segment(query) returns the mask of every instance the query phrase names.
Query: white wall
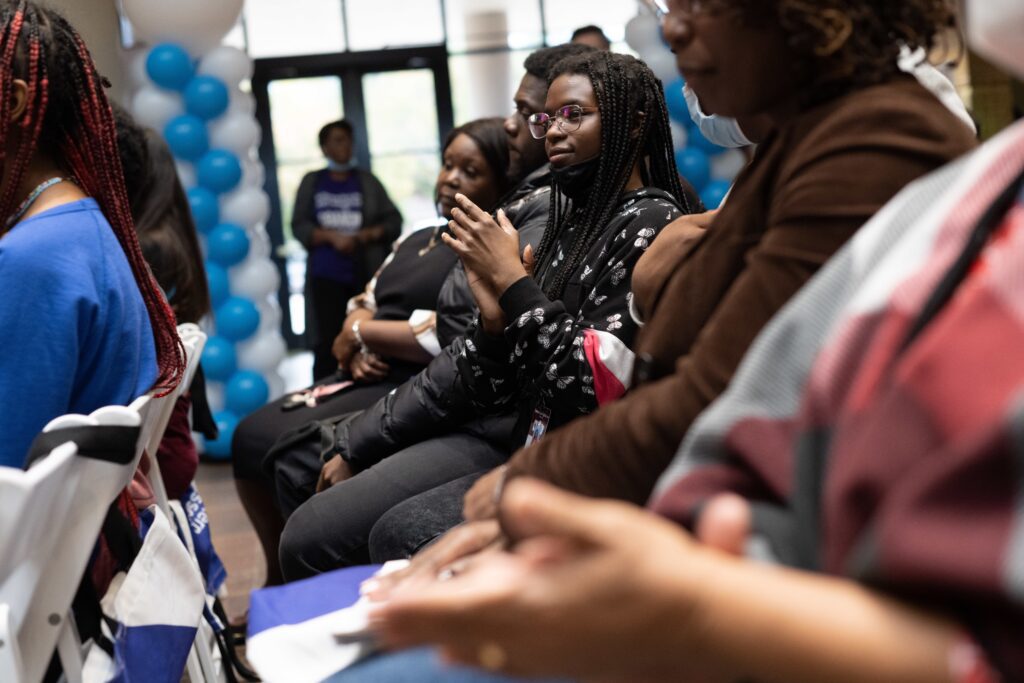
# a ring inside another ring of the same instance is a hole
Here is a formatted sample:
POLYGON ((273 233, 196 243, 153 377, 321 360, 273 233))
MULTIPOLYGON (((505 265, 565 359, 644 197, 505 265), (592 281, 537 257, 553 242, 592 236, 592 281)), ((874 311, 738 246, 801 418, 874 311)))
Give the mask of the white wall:
POLYGON ((112 82, 113 88, 109 95, 114 99, 120 99, 126 89, 124 69, 122 65, 120 37, 118 19, 114 0, 48 0, 49 5, 61 11, 84 38, 98 66, 100 73, 112 82))

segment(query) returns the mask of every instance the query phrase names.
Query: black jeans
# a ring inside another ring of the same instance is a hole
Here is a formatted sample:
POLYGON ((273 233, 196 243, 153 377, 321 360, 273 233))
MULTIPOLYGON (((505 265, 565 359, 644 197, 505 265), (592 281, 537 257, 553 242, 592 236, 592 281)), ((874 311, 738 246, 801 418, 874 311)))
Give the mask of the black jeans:
POLYGON ((409 558, 452 528, 463 522, 463 502, 465 494, 484 473, 473 473, 415 496, 393 507, 381 517, 373 527, 369 539, 369 551, 371 562, 378 563, 409 558))
POLYGON ((315 319, 311 327, 315 337, 311 340, 314 356, 313 381, 318 382, 334 373, 339 365, 332 353, 333 342, 341 330, 346 317, 347 304, 350 298, 360 293, 363 289, 353 284, 344 284, 322 278, 313 278, 310 283, 309 294, 312 298, 312 313, 315 319))
MULTIPOLYGON (((386 458, 372 467, 320 494, 313 494, 321 465, 314 448, 297 448, 278 457, 276 462, 278 498, 286 514, 289 506, 305 500, 288 518, 281 540, 280 551, 281 569, 286 580, 292 581, 341 567, 369 563, 368 543, 372 528, 385 513, 411 497, 468 475, 484 473, 503 463, 509 456, 508 452, 475 435, 456 433, 420 443, 386 458)), ((432 526, 422 533, 429 535, 432 526)))
MULTIPOLYGON (((232 441, 232 463, 236 479, 261 481, 272 489, 274 485, 273 478, 263 470, 263 460, 268 451, 282 434, 302 426, 313 420, 321 420, 351 412, 366 409, 399 385, 398 381, 386 381, 379 383, 351 387, 311 408, 305 406, 289 411, 284 411, 281 406, 289 399, 289 393, 244 418, 236 428, 232 441)), ((335 373, 317 384, 332 383, 343 379, 335 373)))

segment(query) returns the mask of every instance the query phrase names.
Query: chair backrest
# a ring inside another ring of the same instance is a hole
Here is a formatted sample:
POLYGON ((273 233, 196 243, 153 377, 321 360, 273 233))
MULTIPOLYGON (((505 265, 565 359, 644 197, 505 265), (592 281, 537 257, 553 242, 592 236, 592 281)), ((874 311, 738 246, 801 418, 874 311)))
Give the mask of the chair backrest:
POLYGON ((131 460, 122 464, 79 454, 71 457, 59 448, 23 474, 30 475, 38 468, 61 468, 60 483, 45 495, 33 496, 22 511, 22 519, 35 525, 35 532, 23 526, 14 532, 28 538, 29 543, 19 547, 19 554, 11 556, 13 571, 0 589, 0 602, 18 606, 11 609, 11 620, 16 628, 25 681, 37 681, 42 679, 62 631, 66 627, 71 604, 94 548, 109 507, 131 480, 143 453, 146 434, 152 431, 156 413, 153 399, 147 394, 128 406, 112 406, 101 408, 89 415, 67 415, 54 419, 43 429, 44 433, 57 433, 68 428, 85 428, 85 432, 73 431, 68 434, 86 434, 90 427, 123 427, 138 428, 131 460), (51 462, 55 454, 63 459, 51 462))
POLYGON ((207 336, 194 324, 186 323, 177 328, 186 353, 186 366, 181 382, 174 392, 159 400, 167 402, 161 404, 161 414, 147 440, 146 451, 150 457, 148 477, 153 489, 158 506, 170 517, 171 512, 168 506, 168 498, 157 460, 157 453, 178 398, 188 390, 195 374, 207 336))

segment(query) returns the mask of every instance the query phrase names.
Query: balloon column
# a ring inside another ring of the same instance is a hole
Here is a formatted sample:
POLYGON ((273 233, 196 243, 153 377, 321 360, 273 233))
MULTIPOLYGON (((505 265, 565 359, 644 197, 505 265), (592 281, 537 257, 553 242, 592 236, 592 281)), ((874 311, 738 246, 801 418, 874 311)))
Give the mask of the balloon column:
POLYGON ((730 189, 733 180, 746 163, 743 153, 736 149, 726 149, 710 142, 693 123, 683 92, 685 82, 678 72, 674 56, 663 39, 658 19, 651 13, 642 11, 626 25, 626 42, 649 66, 665 87, 666 103, 672 122, 676 161, 679 171, 699 193, 707 209, 717 209, 730 189))
POLYGON ((138 37, 151 46, 135 56, 131 67, 137 89, 130 104, 137 121, 162 132, 178 163, 178 171, 189 200, 206 259, 205 265, 214 313, 204 326, 210 336, 201 359, 211 405, 221 434, 217 440, 204 443, 207 455, 227 458, 234 429, 241 418, 283 393, 283 383, 276 370, 287 350, 279 331, 281 313, 275 298, 280 284, 278 271, 270 259, 270 244, 264 225, 270 214, 270 201, 262 189, 264 171, 255 152, 262 132, 254 118, 253 96, 242 91, 240 85, 252 76, 252 61, 242 50, 218 44, 238 19, 244 0, 124 0, 124 10, 138 37))

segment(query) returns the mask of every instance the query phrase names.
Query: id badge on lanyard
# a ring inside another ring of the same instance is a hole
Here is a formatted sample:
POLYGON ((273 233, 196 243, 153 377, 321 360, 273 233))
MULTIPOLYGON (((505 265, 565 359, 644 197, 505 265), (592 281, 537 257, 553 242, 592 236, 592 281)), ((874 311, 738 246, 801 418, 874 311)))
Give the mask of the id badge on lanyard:
POLYGON ((552 413, 539 405, 535 410, 532 417, 528 433, 526 438, 525 445, 527 447, 540 440, 545 434, 548 428, 552 413))

